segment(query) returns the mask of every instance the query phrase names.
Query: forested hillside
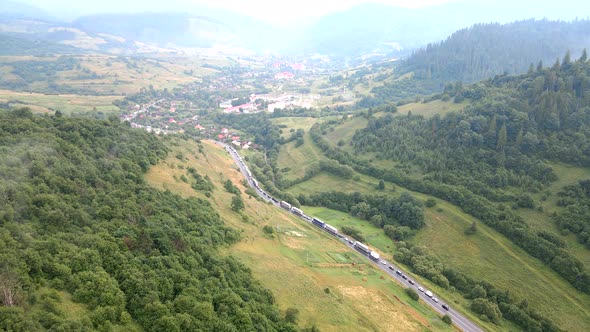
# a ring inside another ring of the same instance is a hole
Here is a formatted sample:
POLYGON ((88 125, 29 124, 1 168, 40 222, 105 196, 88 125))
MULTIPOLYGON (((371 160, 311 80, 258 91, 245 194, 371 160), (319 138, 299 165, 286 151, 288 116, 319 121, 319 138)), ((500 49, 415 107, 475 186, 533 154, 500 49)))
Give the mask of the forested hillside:
POLYGON ((400 69, 401 73, 414 72, 416 78, 432 78, 453 81, 473 82, 503 73, 512 74, 519 74, 525 72, 533 62, 536 66, 539 60, 546 64, 551 64, 568 50, 574 55, 579 56, 583 49, 590 46, 590 21, 584 20, 568 22, 541 20, 528 20, 505 24, 478 24, 466 29, 462 29, 454 33, 444 41, 427 45, 426 47, 418 50, 410 57, 401 64, 400 69))
POLYGON ((0 34, 0 43, 2 46, 0 49, 0 56, 11 55, 34 55, 63 54, 82 53, 85 51, 80 49, 48 40, 46 40, 39 38, 27 38, 5 34, 0 34))
POLYGON ((183 199, 169 192, 162 192, 145 185, 142 175, 148 168, 166 155, 166 148, 156 136, 143 131, 133 130, 115 118, 108 121, 66 118, 59 114, 49 117, 33 117, 28 109, 0 112, 0 286, 0 331, 70 330, 83 331, 112 329, 158 331, 294 331, 296 327, 284 321, 274 304, 273 295, 253 279, 249 270, 232 258, 218 256, 217 248, 235 242, 240 234, 225 226, 209 203, 200 199, 183 199))
MULTIPOLYGON (((558 177, 546 160, 563 162, 586 167, 590 167, 590 65, 585 51, 579 60, 572 61, 569 54, 550 68, 540 68, 522 76, 499 76, 492 80, 466 88, 458 84, 446 91, 454 100, 470 99, 473 103, 461 113, 452 113, 427 119, 420 116, 408 116, 372 118, 365 129, 357 131, 353 139, 355 151, 359 154, 374 153, 378 157, 401 163, 396 170, 380 170, 368 164, 360 163, 353 164, 364 172, 402 184, 411 189, 435 195, 454 203, 498 230, 535 257, 539 258, 583 292, 590 293, 590 279, 588 268, 575 258, 550 234, 535 234, 519 216, 509 210, 539 207, 530 194, 541 192, 551 195, 544 189, 558 177)), ((563 228, 568 228, 580 235, 582 242, 587 240, 587 218, 578 220, 575 226, 565 221, 563 214, 558 220, 563 228)), ((565 188, 563 204, 575 203, 568 196, 581 201, 574 204, 579 210, 585 203, 583 181, 581 189, 565 188)), ((347 161, 346 155, 340 155, 340 159, 347 161)))
POLYGON ((501 74, 519 74, 527 72, 533 63, 533 69, 540 64, 551 65, 568 50, 575 58, 581 55, 583 48, 590 48, 590 20, 578 20, 570 22, 542 20, 526 20, 507 24, 477 24, 469 28, 462 29, 454 33, 445 40, 438 43, 432 43, 416 51, 397 66, 398 76, 413 72, 414 86, 408 87, 408 83, 396 82, 374 89, 374 93, 379 96, 398 95, 397 90, 411 90, 415 93, 427 94, 441 91, 446 82, 461 81, 465 83, 475 82, 501 74))

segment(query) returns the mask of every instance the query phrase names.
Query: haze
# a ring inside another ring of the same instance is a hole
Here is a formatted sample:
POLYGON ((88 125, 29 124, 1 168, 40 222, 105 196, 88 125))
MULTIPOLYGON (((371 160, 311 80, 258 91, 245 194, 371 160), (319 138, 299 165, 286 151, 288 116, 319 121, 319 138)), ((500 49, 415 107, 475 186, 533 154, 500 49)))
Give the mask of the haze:
MULTIPOLYGON (((482 19, 490 21, 507 22, 515 19, 542 18, 569 20, 574 19, 579 16, 586 17, 590 11, 590 5, 576 0, 552 1, 545 0, 541 1, 529 0, 520 1, 490 0, 468 1, 456 0, 416 0, 412 1, 402 0, 324 0, 320 1, 312 0, 288 1, 256 0, 247 1, 233 0, 204 1, 200 0, 171 0, 167 1, 151 0, 135 0, 123 1, 113 0, 91 1, 53 0, 22 0, 21 2, 41 8, 57 18, 64 19, 73 19, 79 16, 99 13, 164 12, 177 12, 208 13, 215 9, 229 10, 256 18, 270 23, 283 25, 300 23, 318 18, 329 14, 365 4, 374 3, 385 4, 394 7, 414 9, 422 9, 450 3, 457 4, 457 11, 463 6, 479 6, 486 9, 481 11, 482 19)), ((443 10, 440 15, 446 15, 443 10)))

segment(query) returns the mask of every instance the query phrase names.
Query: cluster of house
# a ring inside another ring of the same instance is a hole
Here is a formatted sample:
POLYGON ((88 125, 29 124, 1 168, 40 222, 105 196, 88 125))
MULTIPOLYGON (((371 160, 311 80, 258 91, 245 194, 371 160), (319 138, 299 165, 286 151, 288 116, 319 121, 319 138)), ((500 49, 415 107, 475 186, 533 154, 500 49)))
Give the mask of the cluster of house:
POLYGON ((278 73, 274 75, 275 80, 289 80, 294 78, 296 76, 292 73, 288 72, 280 72, 282 73, 278 73))
POLYGON ((279 62, 274 62, 273 64, 272 62, 272 67, 276 69, 280 69, 285 67, 289 67, 293 70, 303 70, 305 69, 305 65, 302 63, 297 63, 279 62))
POLYGON ((217 136, 217 139, 221 141, 227 141, 225 142, 231 141, 231 144, 238 148, 244 149, 248 149, 252 147, 253 147, 253 145, 251 141, 241 141, 239 136, 238 135, 234 133, 230 133, 228 129, 226 128, 222 128, 220 132, 217 136))
POLYGON ((261 106, 265 105, 268 112, 272 113, 277 109, 283 109, 292 107, 311 108, 314 100, 319 100, 319 95, 300 94, 302 95, 294 94, 284 94, 276 96, 268 94, 260 95, 252 94, 249 98, 249 102, 241 105, 232 106, 232 101, 237 99, 232 99, 224 101, 219 104, 219 107, 222 108, 224 113, 251 113, 260 112, 261 106))

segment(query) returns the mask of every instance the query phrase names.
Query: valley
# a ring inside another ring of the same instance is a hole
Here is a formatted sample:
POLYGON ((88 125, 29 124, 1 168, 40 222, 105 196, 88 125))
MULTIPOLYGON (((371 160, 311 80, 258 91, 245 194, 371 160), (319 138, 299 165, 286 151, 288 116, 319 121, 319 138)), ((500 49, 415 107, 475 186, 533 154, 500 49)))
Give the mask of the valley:
POLYGON ((482 2, 446 1, 417 8, 404 4, 353 2, 310 6, 307 2, 288 4, 289 11, 253 0, 252 4, 150 3, 104 1, 102 10, 64 0, 48 5, 35 0, 6 1, 0 7, 0 123, 0 331, 270 331, 293 332, 346 331, 520 331, 553 332, 590 330, 590 103, 589 20, 577 17, 588 5, 541 2, 531 7, 502 0, 493 6, 482 2))

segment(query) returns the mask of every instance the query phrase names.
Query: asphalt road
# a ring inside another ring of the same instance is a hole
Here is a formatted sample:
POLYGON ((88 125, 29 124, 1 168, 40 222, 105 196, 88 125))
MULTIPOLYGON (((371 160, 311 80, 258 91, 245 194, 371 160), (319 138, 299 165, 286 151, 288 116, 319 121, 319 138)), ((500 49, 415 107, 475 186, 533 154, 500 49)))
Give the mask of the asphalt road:
MULTIPOLYGON (((447 303, 435 294, 432 296, 438 298, 438 304, 425 294, 427 289, 419 283, 414 281, 414 285, 408 283, 410 279, 404 271, 389 261, 382 259, 376 261, 372 259, 366 254, 355 249, 353 241, 341 236, 336 236, 326 232, 353 250, 364 256, 368 261, 383 271, 392 278, 405 287, 411 287, 415 289, 424 303, 425 303, 442 315, 447 314, 451 317, 454 325, 463 331, 468 332, 484 332, 479 326, 449 306, 449 310, 445 310, 441 305, 447 303), (419 291, 419 287, 423 287, 424 291, 419 291), (398 275, 395 270, 400 271, 398 275), (406 280, 401 276, 406 276, 406 280)), ((257 186, 256 187, 253 178, 249 176, 247 166, 238 153, 232 149, 228 149, 230 146, 222 142, 214 141, 217 144, 225 148, 230 154, 251 187, 255 189, 258 195, 267 202, 270 202, 278 208, 282 209, 279 204, 279 200, 275 199, 257 186)), ((305 215, 300 216, 293 214, 297 217, 307 222, 311 223, 312 217, 305 215)))

